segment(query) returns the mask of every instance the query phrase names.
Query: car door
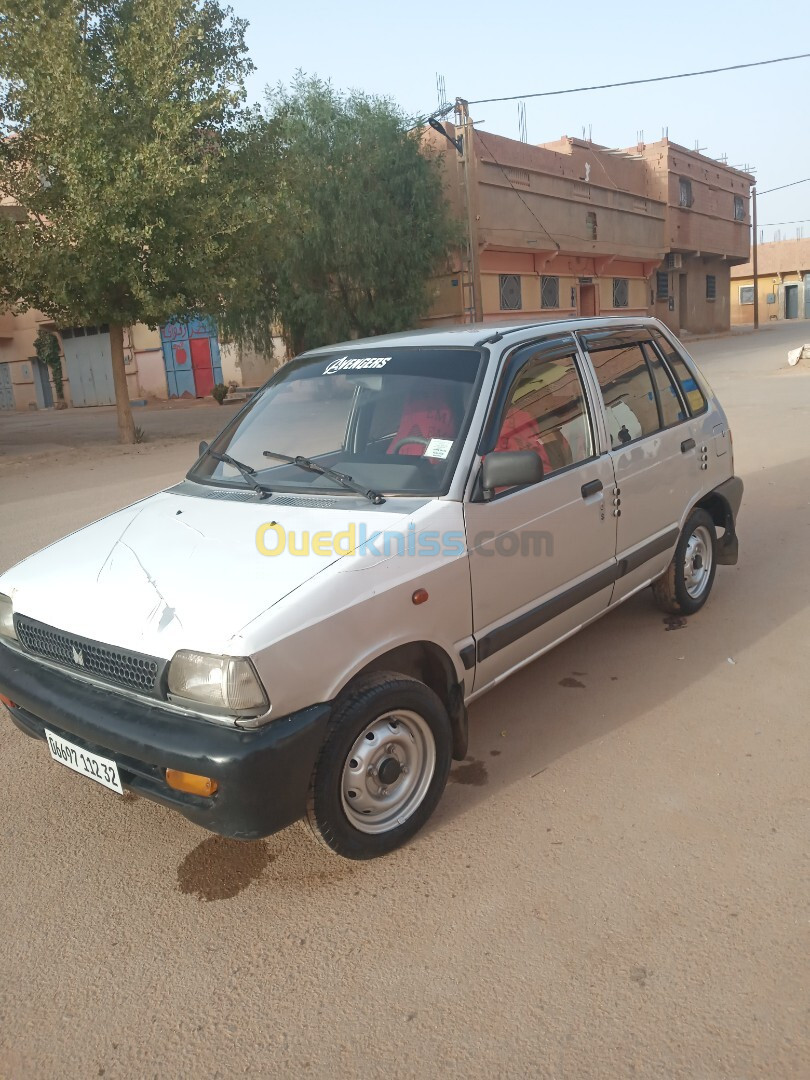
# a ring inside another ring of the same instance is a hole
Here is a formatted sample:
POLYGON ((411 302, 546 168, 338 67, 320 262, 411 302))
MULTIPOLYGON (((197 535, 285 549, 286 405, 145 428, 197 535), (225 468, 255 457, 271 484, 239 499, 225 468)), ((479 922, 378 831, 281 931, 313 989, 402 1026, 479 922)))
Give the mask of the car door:
POLYGON ((584 385, 575 339, 569 333, 521 348, 507 360, 479 448, 480 453, 532 449, 543 461, 543 478, 532 485, 492 493, 488 499, 474 485, 464 508, 470 563, 476 660, 475 691, 482 690, 603 611, 609 603, 615 572, 615 524, 606 503, 612 499, 613 473, 610 456, 602 451, 593 420, 593 404, 584 385))
POLYGON ((700 453, 689 408, 653 342, 651 327, 597 332, 581 334, 581 343, 588 353, 601 391, 617 491, 616 534, 617 578, 611 602, 618 602, 665 570, 678 539, 680 523, 697 490, 700 453))

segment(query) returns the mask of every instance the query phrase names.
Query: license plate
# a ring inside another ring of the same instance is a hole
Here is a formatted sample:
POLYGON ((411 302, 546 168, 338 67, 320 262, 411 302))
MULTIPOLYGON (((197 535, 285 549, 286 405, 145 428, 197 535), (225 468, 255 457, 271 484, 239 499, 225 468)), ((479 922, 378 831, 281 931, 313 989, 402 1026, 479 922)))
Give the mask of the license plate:
POLYGON ((112 790, 123 795, 123 790, 115 761, 100 756, 73 744, 46 729, 45 734, 50 753, 54 760, 112 790))

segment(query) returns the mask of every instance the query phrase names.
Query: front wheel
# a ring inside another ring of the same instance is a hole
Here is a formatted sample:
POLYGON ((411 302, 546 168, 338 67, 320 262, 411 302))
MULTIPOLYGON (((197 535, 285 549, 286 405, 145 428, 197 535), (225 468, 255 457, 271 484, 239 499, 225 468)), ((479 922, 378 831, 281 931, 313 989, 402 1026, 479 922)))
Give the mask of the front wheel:
POLYGON ((390 852, 411 838, 432 815, 446 784, 452 756, 452 732, 447 712, 437 695, 420 681, 395 673, 378 673, 357 682, 338 701, 312 777, 307 817, 316 837, 333 851, 350 859, 368 859, 390 852))
POLYGON ((716 568, 716 529, 710 516, 704 509, 696 509, 691 513, 684 526, 671 562, 663 575, 653 583, 653 591, 658 606, 664 611, 675 614, 694 614, 705 604, 713 584, 716 568))

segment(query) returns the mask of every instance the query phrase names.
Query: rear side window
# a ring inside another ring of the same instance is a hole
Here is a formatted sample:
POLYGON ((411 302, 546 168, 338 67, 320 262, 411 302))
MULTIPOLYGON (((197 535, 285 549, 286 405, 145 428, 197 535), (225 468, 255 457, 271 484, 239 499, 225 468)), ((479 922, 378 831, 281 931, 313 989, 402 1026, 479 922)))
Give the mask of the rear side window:
POLYGON ((655 393, 649 369, 640 343, 635 342, 614 348, 589 348, 590 356, 604 397, 611 447, 616 448, 655 433, 660 429, 659 416, 655 393))
POLYGON ((686 420, 688 416, 679 389, 653 346, 645 343, 645 348, 656 386, 663 425, 666 428, 686 420))
POLYGON ((680 354, 663 334, 654 330, 653 337, 657 346, 679 383, 692 415, 701 414, 707 407, 707 402, 693 375, 680 354))

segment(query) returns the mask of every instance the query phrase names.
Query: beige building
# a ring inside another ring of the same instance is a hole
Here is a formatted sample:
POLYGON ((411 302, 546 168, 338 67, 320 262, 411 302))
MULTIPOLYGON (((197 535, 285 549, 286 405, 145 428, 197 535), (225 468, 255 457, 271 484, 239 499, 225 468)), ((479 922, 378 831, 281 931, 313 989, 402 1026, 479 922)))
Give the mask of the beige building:
MULTIPOLYGON (((626 150, 612 150, 588 141, 565 137, 555 142, 536 146, 475 130, 469 160, 470 213, 463 158, 441 133, 431 130, 425 137, 444 159, 446 192, 455 215, 468 223, 474 253, 437 282, 435 303, 427 323, 469 321, 476 314, 487 323, 512 318, 517 310, 528 320, 592 314, 655 314, 677 332, 703 333, 729 329, 729 267, 748 258, 750 176, 667 140, 626 150)), ((444 127, 452 140, 463 131, 448 122, 444 127)))
MULTIPOLYGON (((124 352, 130 400, 157 401, 179 398, 208 397, 215 383, 234 383, 238 387, 262 385, 285 355, 280 339, 272 360, 220 340, 213 324, 200 321, 188 325, 168 325, 153 331, 141 323, 124 331, 124 352)), ((0 410, 26 410, 52 407, 57 397, 49 370, 35 355, 34 342, 40 327, 54 332, 61 347, 65 403, 76 407, 115 404, 108 328, 104 326, 61 328, 36 310, 17 315, 0 313, 0 410)))
MULTIPOLYGON (((758 246, 758 261, 756 287, 759 299, 759 323, 786 319, 810 319, 810 239, 795 239, 765 243, 758 246)), ((754 294, 755 286, 752 261, 732 267, 730 287, 731 322, 736 325, 752 324, 754 319, 754 294)))

